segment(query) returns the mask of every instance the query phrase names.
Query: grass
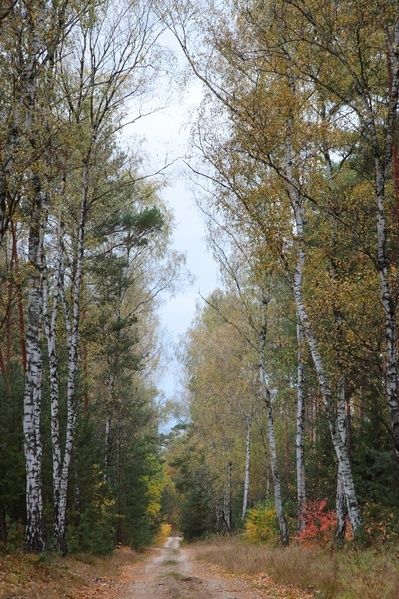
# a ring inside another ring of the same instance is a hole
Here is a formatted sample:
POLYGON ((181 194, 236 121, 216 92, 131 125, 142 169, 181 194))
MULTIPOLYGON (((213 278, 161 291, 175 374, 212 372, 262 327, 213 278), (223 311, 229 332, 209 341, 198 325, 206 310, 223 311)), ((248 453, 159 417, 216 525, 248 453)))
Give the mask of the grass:
MULTIPOLYGON (((103 597, 102 593, 106 591, 110 581, 116 580, 124 568, 141 558, 134 551, 122 547, 109 556, 101 557, 84 554, 79 554, 72 556, 60 557, 49 554, 35 555, 16 553, 0 555, 0 599, 87 599, 103 597)), ((109 588, 104 597, 112 599, 109 588)))
POLYGON ((167 574, 167 576, 175 579, 176 580, 180 580, 184 577, 183 576, 181 573, 174 571, 169 571, 167 574))
POLYGON ((330 550, 319 547, 306 547, 294 544, 285 549, 263 545, 252 545, 237 537, 196 543, 196 554, 198 559, 217 564, 226 570, 235 574, 258 575, 264 573, 283 585, 292 585, 313 592, 314 596, 323 599, 399 599, 399 580, 398 551, 383 551, 375 549, 357 550, 350 548, 339 550, 330 550))

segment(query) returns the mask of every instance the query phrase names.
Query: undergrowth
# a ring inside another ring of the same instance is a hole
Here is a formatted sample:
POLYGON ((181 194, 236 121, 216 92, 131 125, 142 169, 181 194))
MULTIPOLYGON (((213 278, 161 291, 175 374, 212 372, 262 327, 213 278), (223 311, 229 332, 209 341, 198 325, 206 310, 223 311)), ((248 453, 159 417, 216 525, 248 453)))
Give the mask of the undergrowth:
POLYGON ((21 553, 11 553, 0 555, 0 599, 20 598, 33 599, 90 599, 103 597, 102 592, 106 592, 107 599, 114 598, 108 584, 117 578, 121 569, 140 558, 135 552, 127 548, 120 548, 111 555, 104 557, 95 556, 90 554, 77 554, 65 557, 56 556, 49 553, 38 555, 32 555, 21 553))
POLYGON ((399 577, 398 558, 399 550, 356 549, 349 547, 340 550, 292 543, 288 548, 282 548, 257 544, 250 544, 240 537, 225 537, 197 543, 196 553, 199 559, 219 565, 228 571, 237 574, 257 575, 262 573, 270 575, 275 581, 287 585, 293 585, 314 593, 315 597, 322 599, 399 599, 399 577))

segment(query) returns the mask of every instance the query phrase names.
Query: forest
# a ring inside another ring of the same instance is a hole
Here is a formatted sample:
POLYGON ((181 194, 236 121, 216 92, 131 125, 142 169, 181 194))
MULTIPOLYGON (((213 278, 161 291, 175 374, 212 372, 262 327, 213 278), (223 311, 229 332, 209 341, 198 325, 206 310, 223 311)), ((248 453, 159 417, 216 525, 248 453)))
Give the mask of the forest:
POLYGON ((169 246, 171 215, 160 197, 161 181, 141 170, 139 153, 124 148, 120 134, 127 121, 140 119, 147 96, 152 94, 157 72, 159 26, 148 4, 62 1, 10 2, 1 13, 1 117, 0 229, 1 243, 1 338, 0 355, 1 445, 0 540, 39 553, 47 546, 64 553, 68 550, 109 551, 118 543, 147 545, 157 527, 163 474, 159 454, 157 394, 153 374, 159 359, 155 302, 157 295, 173 286, 179 275, 179 258, 169 246))
MULTIPOLYGON (((383 0, 1 0, 0 21, 0 545, 3 552, 110 553, 118 546, 149 547, 165 524, 188 540, 239 537, 241 543, 287 548, 327 547, 333 552, 382 547, 394 554, 399 544, 399 117, 399 1, 383 0), (195 317, 176 350, 180 370, 173 399, 164 403, 157 381, 165 353, 159 321, 159 302, 178 293, 184 278, 184 255, 173 246, 174 213, 163 195, 168 164, 151 173, 144 159, 145 143, 128 144, 126 130, 155 110, 162 78, 178 79, 176 53, 184 64, 184 84, 193 79, 201 84, 202 100, 190 120, 190 145, 181 163, 207 230, 208 249, 219 269, 219 286, 198 299, 195 317)), ((399 574, 392 595, 372 591, 369 597, 398 597, 399 574)))
POLYGON ((290 536, 308 539, 333 532, 338 542, 352 537, 370 541, 398 535, 398 328, 399 156, 398 152, 399 18, 397 2, 322 2, 302 1, 238 3, 231 7, 223 4, 214 15, 200 10, 196 4, 169 10, 168 20, 193 71, 207 89, 198 121, 193 126, 192 144, 198 151, 190 165, 193 180, 202 190, 199 201, 209 228, 209 245, 219 265, 223 285, 205 298, 181 350, 185 373, 184 434, 177 434, 169 452, 170 464, 183 497, 183 529, 192 536, 212 530, 230 531, 246 522, 251 535, 272 534, 275 517, 281 542, 288 545, 290 536))

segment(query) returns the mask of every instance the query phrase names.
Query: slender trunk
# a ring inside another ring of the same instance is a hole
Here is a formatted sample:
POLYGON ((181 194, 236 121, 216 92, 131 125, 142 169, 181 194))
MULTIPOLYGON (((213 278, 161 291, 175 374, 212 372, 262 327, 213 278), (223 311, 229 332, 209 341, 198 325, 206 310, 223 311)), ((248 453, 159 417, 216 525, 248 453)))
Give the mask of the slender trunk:
POLYGON ((67 551, 66 540, 66 513, 70 466, 74 447, 77 412, 76 399, 78 380, 79 350, 79 337, 80 307, 85 241, 85 229, 88 205, 88 193, 89 177, 88 166, 85 166, 83 177, 83 195, 78 230, 74 275, 72 287, 72 317, 69 312, 64 292, 62 290, 62 297, 64 309, 64 316, 67 336, 68 356, 67 381, 67 415, 66 434, 59 497, 59 517, 57 525, 59 532, 59 550, 64 553, 67 551))
POLYGON ((113 443, 112 434, 112 414, 114 406, 114 376, 112 371, 109 376, 107 381, 108 393, 108 412, 106 416, 105 429, 105 473, 104 471, 105 480, 109 483, 111 483, 112 448, 113 443))
POLYGON ((346 399, 346 442, 348 449, 348 453, 351 460, 352 454, 352 423, 351 404, 350 399, 346 399))
POLYGON ((224 497, 223 513, 226 530, 227 532, 231 532, 232 528, 232 463, 230 460, 227 465, 226 478, 224 497))
MULTIPOLYGON (((20 284, 17 282, 17 298, 18 308, 19 330, 21 361, 22 372, 25 373, 27 364, 26 349, 26 343, 25 322, 23 298, 20 284)), ((10 225, 12 240, 12 261, 17 280, 19 273, 19 264, 16 229, 15 223, 12 219, 10 225)))
POLYGON ((309 347, 326 411, 332 441, 340 469, 348 507, 348 511, 354 534, 361 528, 361 520, 348 452, 337 429, 336 417, 332 392, 325 368, 319 350, 318 344, 308 317, 303 298, 302 282, 305 263, 303 199, 300 194, 293 174, 292 123, 290 118, 287 124, 285 167, 289 193, 293 209, 295 225, 295 235, 297 247, 297 259, 295 268, 293 285, 294 289, 294 297, 298 316, 309 347))
POLYGON ((219 532, 223 532, 224 528, 224 524, 223 507, 222 509, 220 498, 217 503, 215 508, 216 522, 216 531, 219 532))
POLYGON ((266 312, 268 303, 268 299, 264 290, 262 290, 262 322, 259 335, 259 350, 260 354, 259 367, 259 372, 260 386, 266 411, 268 439, 268 444, 272 477, 274 490, 274 502, 281 540, 283 545, 288 545, 289 541, 289 537, 287 524, 283 509, 279 467, 278 464, 273 415, 272 396, 269 386, 266 368, 266 349, 267 329, 266 312))
POLYGON ((111 416, 108 414, 106 418, 105 429, 105 474, 104 478, 109 484, 111 481, 110 469, 111 465, 111 416))
POLYGON ((5 247, 5 253, 6 269, 8 273, 7 290, 6 318, 5 322, 6 328, 6 367, 8 372, 10 372, 11 359, 12 353, 12 326, 13 304, 13 275, 12 271, 13 269, 12 248, 10 253, 11 255, 9 259, 8 245, 6 242, 5 247))
POLYGON ((88 382, 88 353, 86 344, 81 344, 83 345, 82 350, 82 365, 84 385, 84 396, 83 401, 84 413, 87 415, 89 407, 89 398, 87 380, 88 382))
POLYGON ((9 189, 10 180, 14 170, 18 152, 21 141, 31 136, 34 123, 34 117, 40 67, 43 54, 43 36, 46 1, 38 1, 34 11, 30 12, 29 17, 23 16, 25 32, 21 41, 21 47, 26 47, 28 50, 25 56, 21 53, 22 64, 13 70, 14 79, 17 83, 16 95, 13 108, 11 121, 8 127, 1 157, 0 174, 0 244, 6 232, 13 214, 18 196, 9 189))
POLYGON ((25 376, 23 431, 24 435, 24 449, 26 461, 26 534, 25 543, 28 551, 40 551, 44 549, 43 528, 42 484, 41 475, 42 464, 41 417, 42 370, 42 354, 40 341, 42 308, 42 261, 43 239, 43 199, 39 183, 35 177, 34 182, 35 186, 29 233, 29 260, 30 272, 28 285, 26 351, 27 349, 27 366, 25 376))
POLYGON ((387 238, 385 208, 385 176, 379 158, 375 158, 375 165, 376 178, 375 179, 377 208, 377 262, 380 281, 381 302, 384 310, 385 322, 385 358, 386 362, 385 375, 385 380, 387 400, 394 447, 396 458, 399 462, 399 426, 398 373, 397 338, 396 309, 396 302, 393 295, 389 279, 389 265, 386 252, 387 238))
POLYGON ((296 426, 296 465, 297 487, 298 529, 300 533, 305 527, 304 509, 306 501, 305 468, 304 442, 305 428, 305 407, 304 384, 304 368, 303 345, 304 342, 302 326, 299 321, 297 324, 297 403, 296 426))
POLYGON ((244 484, 243 499, 242 510, 242 519, 244 519, 246 515, 248 504, 249 491, 250 481, 250 472, 251 450, 251 438, 252 420, 251 416, 247 416, 246 421, 246 434, 245 457, 245 461, 244 484))
POLYGON ((398 179, 397 174, 398 160, 395 135, 397 134, 399 86, 399 18, 396 17, 392 39, 388 44, 388 73, 389 95, 388 110, 386 115, 384 149, 381 148, 379 133, 380 126, 377 122, 368 102, 365 97, 366 126, 372 139, 372 150, 374 154, 375 197, 377 210, 376 215, 377 245, 377 268, 380 280, 380 296, 385 318, 385 379, 386 395, 395 455, 399 462, 399 434, 398 357, 397 352, 398 340, 396 318, 397 299, 390 280, 390 260, 387 253, 388 237, 387 233, 385 185, 388 178, 392 175, 397 206, 398 179))
MULTIPOLYGON (((347 509, 345 492, 343 480, 343 474, 339 463, 338 466, 336 501, 337 527, 336 534, 337 540, 343 540, 345 536, 346 528, 347 509)), ((345 382, 342 376, 338 384, 337 419, 337 428, 342 440, 343 444, 347 446, 346 415, 345 382)))
MULTIPOLYGON (((8 128, 1 158, 0 179, 0 244, 8 229, 9 223, 14 211, 15 203, 15 194, 10 193, 9 183, 14 167, 18 148, 23 128, 28 135, 31 125, 31 118, 23 119, 21 112, 21 107, 25 105, 27 93, 26 86, 27 73, 23 72, 20 80, 22 87, 18 96, 15 100, 15 105, 13 111, 13 118, 8 128)), ((29 71, 33 65, 31 61, 25 66, 29 71)))
POLYGON ((54 521, 53 525, 55 541, 57 547, 61 552, 63 549, 63 537, 62 530, 59 529, 60 517, 60 494, 62 470, 62 458, 59 417, 59 367, 57 346, 56 329, 59 307, 62 295, 63 273, 64 269, 63 262, 63 252, 61 240, 63 233, 63 226, 60 222, 59 235, 59 243, 54 280, 54 290, 52 299, 51 314, 49 311, 49 293, 47 276, 44 277, 43 292, 43 300, 44 328, 47 341, 49 368, 50 406, 51 420, 50 424, 51 432, 52 454, 53 489, 53 505, 54 521))
POLYGON ((303 326, 314 364, 321 392, 325 406, 333 445, 337 458, 344 486, 349 515, 354 533, 360 528, 361 524, 360 514, 353 479, 351 466, 347 449, 337 429, 335 413, 332 394, 331 390, 319 351, 317 342, 310 325, 302 297, 302 291, 300 282, 302 278, 302 271, 304 259, 304 252, 300 248, 299 253, 299 257, 294 278, 294 291, 297 308, 303 326))

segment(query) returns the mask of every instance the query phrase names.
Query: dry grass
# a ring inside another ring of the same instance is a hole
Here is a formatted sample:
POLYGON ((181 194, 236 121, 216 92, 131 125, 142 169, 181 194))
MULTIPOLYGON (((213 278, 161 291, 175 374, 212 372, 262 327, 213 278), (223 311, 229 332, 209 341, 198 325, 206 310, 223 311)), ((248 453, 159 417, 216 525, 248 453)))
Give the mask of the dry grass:
POLYGON ((399 599, 399 572, 397 552, 379 552, 375 550, 356 551, 352 550, 329 550, 317 547, 304 547, 293 544, 286 549, 250 544, 237 537, 197 543, 195 551, 198 559, 217 564, 226 570, 236 574, 258 575, 264 573, 271 576, 275 581, 287 585, 292 585, 313 592, 316 597, 327 599, 399 599))
POLYGON ((82 554, 63 558, 50 556, 41 557, 19 553, 0 556, 0 599, 92 599, 113 598, 111 585, 113 589, 116 581, 123 580, 125 569, 141 557, 128 548, 121 548, 105 558, 82 554))

